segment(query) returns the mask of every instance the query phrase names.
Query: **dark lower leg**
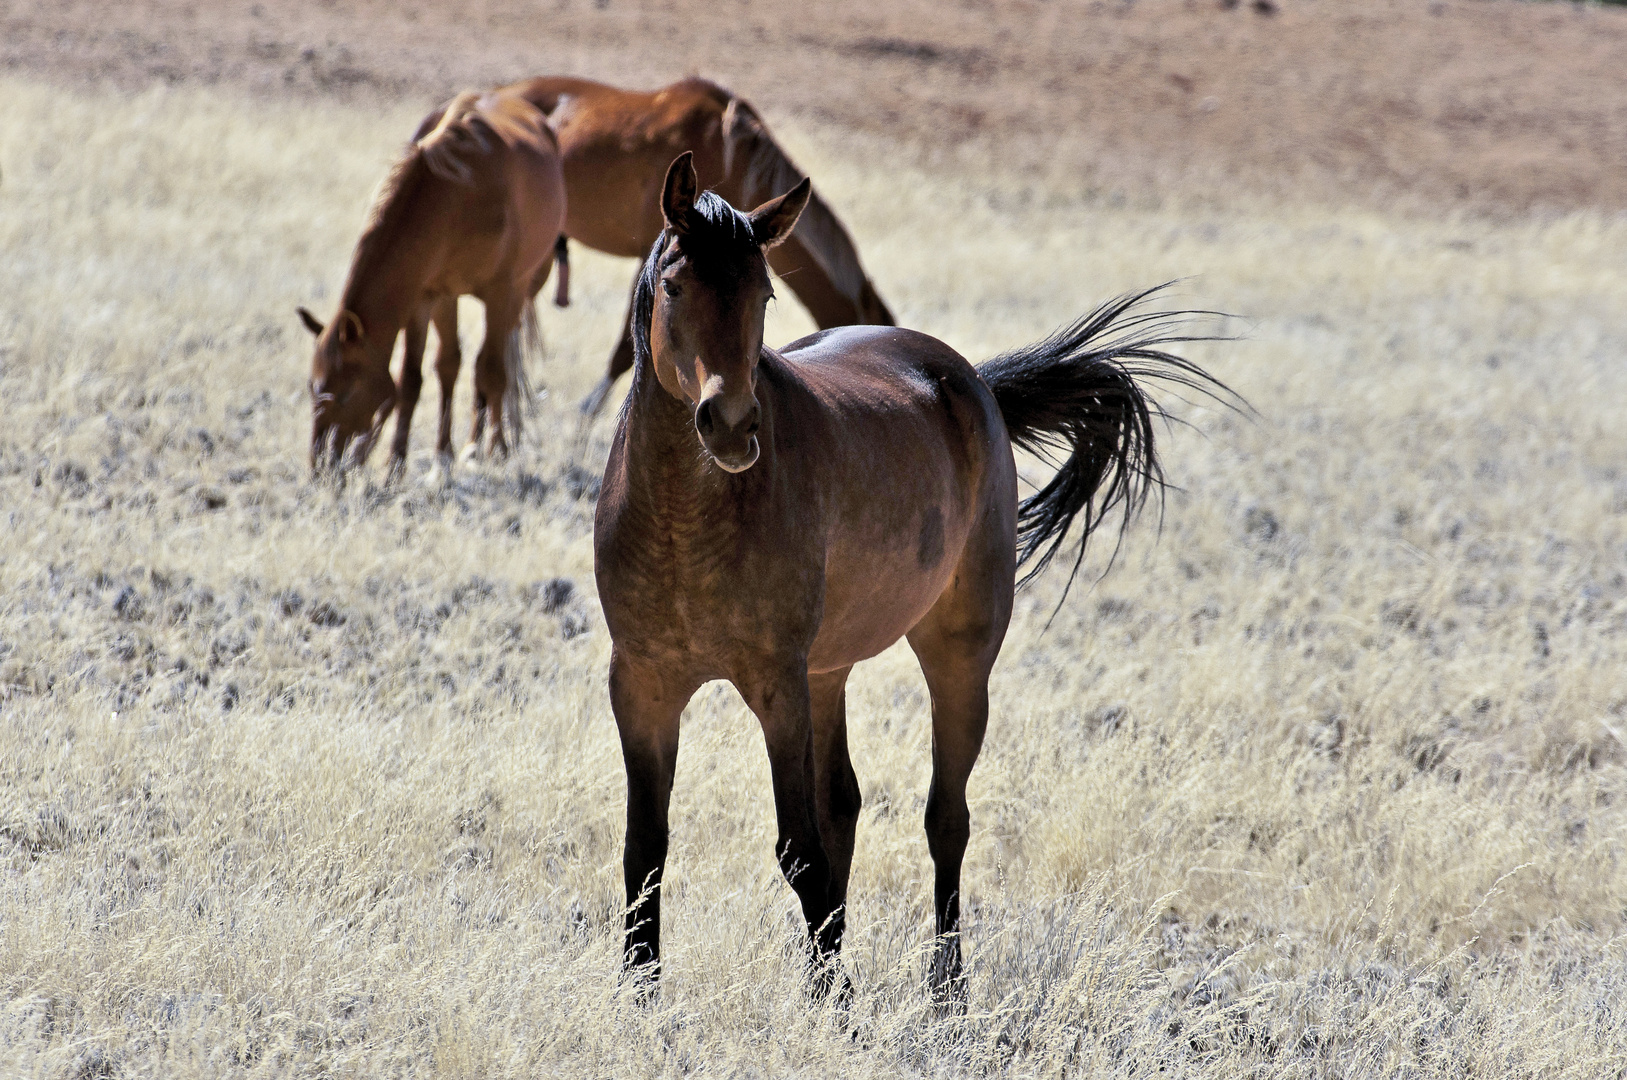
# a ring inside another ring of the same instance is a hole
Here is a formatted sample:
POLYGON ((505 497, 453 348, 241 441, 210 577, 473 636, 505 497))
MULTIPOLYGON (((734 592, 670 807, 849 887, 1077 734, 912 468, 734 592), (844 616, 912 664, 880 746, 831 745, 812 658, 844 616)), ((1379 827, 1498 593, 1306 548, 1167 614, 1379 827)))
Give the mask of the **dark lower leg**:
POLYGON ((845 682, 850 669, 809 678, 813 726, 817 804, 820 830, 830 867, 829 903, 833 912, 828 951, 838 953, 845 928, 845 906, 862 795, 848 753, 845 707, 845 682))
POLYGON ((931 975, 932 990, 943 999, 961 998, 963 970, 960 938, 961 870, 971 828, 965 790, 986 730, 988 710, 987 666, 970 658, 960 662, 929 666, 923 658, 932 700, 933 738, 933 776, 926 806, 925 823, 929 849, 934 861, 934 900, 936 940, 931 975))
POLYGON ((624 744, 623 749, 628 781, 628 802, 623 865, 626 903, 623 964, 624 970, 647 966, 652 976, 659 976, 659 946, 661 915, 660 891, 668 845, 667 807, 670 795, 670 769, 657 747, 624 744))
POLYGON ((611 699, 621 741, 628 784, 627 819, 623 865, 626 902, 623 970, 641 969, 653 978, 659 975, 661 906, 660 889, 668 845, 668 812, 678 746, 678 719, 688 695, 667 694, 657 683, 613 657, 610 680, 611 699))
POLYGON ((929 850, 934 861, 934 902, 936 939, 931 974, 931 984, 935 990, 943 990, 959 980, 962 974, 962 953, 959 940, 960 918, 960 877, 964 854, 969 838, 969 812, 965 802, 963 785, 958 792, 946 791, 936 776, 927 800, 926 823, 929 850))
POLYGON ((770 762, 778 829, 776 852, 782 872, 798 896, 808 928, 810 943, 821 961, 831 955, 840 937, 840 921, 832 918, 830 862, 819 829, 809 687, 805 663, 793 664, 779 677, 758 686, 740 688, 762 724, 770 762))

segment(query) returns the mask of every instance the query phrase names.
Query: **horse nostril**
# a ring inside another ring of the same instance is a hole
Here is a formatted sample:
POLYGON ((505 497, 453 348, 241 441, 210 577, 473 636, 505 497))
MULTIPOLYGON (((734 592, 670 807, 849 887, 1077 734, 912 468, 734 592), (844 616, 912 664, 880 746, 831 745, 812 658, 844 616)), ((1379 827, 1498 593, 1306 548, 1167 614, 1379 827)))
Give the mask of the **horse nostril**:
POLYGON ((746 429, 746 434, 749 436, 756 435, 760 429, 761 407, 754 404, 749 424, 746 429))
POLYGON ((714 428, 711 398, 702 401, 696 410, 695 419, 697 430, 703 437, 711 435, 714 428))

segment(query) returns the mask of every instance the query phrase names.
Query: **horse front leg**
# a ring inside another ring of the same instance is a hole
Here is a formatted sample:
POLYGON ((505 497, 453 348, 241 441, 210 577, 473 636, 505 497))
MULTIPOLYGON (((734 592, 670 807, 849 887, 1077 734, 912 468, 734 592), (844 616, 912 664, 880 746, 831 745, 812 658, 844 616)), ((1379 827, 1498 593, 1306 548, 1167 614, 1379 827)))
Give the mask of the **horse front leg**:
POLYGON ((816 967, 816 992, 829 991, 845 922, 840 906, 832 902, 831 861, 820 833, 810 688, 805 657, 786 662, 764 665, 765 677, 746 686, 736 684, 762 725, 769 756, 778 830, 776 853, 780 867, 799 899, 808 929, 809 941, 816 967))
MULTIPOLYGON (((845 684, 851 668, 809 677, 813 733, 816 801, 820 832, 830 864, 829 904, 831 908, 829 944, 832 957, 839 956, 845 929, 847 895, 859 814, 863 804, 861 790, 850 759, 847 740, 845 684)), ((841 1000, 850 996, 851 985, 845 974, 838 975, 832 962, 820 969, 821 991, 833 980, 841 1000)))
POLYGON ((457 297, 451 296, 437 300, 431 316, 438 340, 438 349, 435 367, 441 394, 439 409, 436 451, 444 465, 449 465, 452 454, 452 408, 456 382, 461 366, 461 347, 458 334, 457 297))
POLYGON ((694 688, 676 689, 656 673, 627 660, 621 653, 613 650, 610 668, 610 697, 622 748, 627 778, 627 814, 624 853, 625 917, 623 973, 655 982, 660 975, 661 885, 668 847, 668 812, 679 743, 679 718, 694 688))
POLYGON ((405 329, 404 340, 405 344, 397 398, 398 403, 395 428, 390 457, 389 476, 393 479, 399 478, 404 471, 409 442, 411 421, 419 399, 423 383, 422 361, 426 343, 429 318, 427 311, 414 312, 405 329))

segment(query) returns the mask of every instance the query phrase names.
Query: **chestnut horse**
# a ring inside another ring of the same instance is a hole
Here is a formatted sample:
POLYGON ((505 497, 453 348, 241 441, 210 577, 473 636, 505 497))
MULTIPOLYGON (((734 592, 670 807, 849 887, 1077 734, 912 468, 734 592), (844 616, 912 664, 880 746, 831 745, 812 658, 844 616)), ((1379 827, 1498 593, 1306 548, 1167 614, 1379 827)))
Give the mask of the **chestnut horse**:
POLYGON ((665 225, 639 275, 633 303, 634 379, 611 446, 596 514, 594 571, 613 646, 608 684, 627 774, 625 966, 659 975, 660 894, 681 712, 697 687, 716 678, 732 682, 762 724, 771 766, 781 868, 800 899, 823 990, 834 982, 861 796, 848 750, 844 686, 852 666, 905 637, 919 660, 931 697, 933 771, 924 820, 935 871, 934 992, 952 999, 961 983, 960 870, 970 831, 966 787, 988 720, 988 680, 1010 619, 1018 566, 1044 567, 1081 515, 1087 535, 1115 505, 1128 517, 1163 480, 1154 445, 1154 419, 1163 414, 1136 378, 1161 378, 1207 393, 1225 389, 1196 366, 1161 350, 1172 338, 1162 316, 1131 311, 1144 294, 1109 304, 1045 340, 973 367, 946 344, 906 329, 853 327, 821 331, 777 351, 763 346, 764 308, 772 292, 765 252, 786 241, 811 197, 809 181, 745 214, 712 192, 697 195, 697 175, 686 152, 667 173, 662 204, 665 225), (1051 482, 1019 504, 1012 445, 1067 454, 1051 482))
MULTIPOLYGON (((710 81, 691 77, 653 92, 630 91, 582 79, 544 77, 513 84, 502 91, 523 96, 546 114, 559 137, 568 194, 565 235, 601 252, 643 259, 663 227, 659 197, 667 167, 680 151, 692 150, 701 183, 737 205, 755 205, 790 188, 802 177, 751 104, 710 81)), ((815 195, 790 237, 768 255, 770 267, 799 298, 820 328, 859 323, 893 325, 893 316, 865 274, 853 242, 833 212, 815 195)), ((632 367, 631 308, 604 378, 583 403, 584 413, 596 414, 615 379, 632 367)), ((567 289, 563 258, 556 302, 565 303, 567 289)))
POLYGON ((392 473, 404 465, 412 416, 423 384, 422 361, 431 321, 439 339, 440 422, 436 450, 451 455, 451 400, 461 361, 457 327, 457 297, 476 295, 485 305, 486 333, 475 366, 474 416, 469 450, 478 451, 489 420, 491 451, 504 456, 509 449, 509 427, 517 444, 525 389, 524 354, 537 337, 533 297, 548 277, 565 215, 565 189, 557 141, 539 110, 515 94, 464 92, 434 114, 435 122, 420 132, 383 184, 355 250, 336 317, 325 327, 302 307, 298 313, 317 339, 310 383, 314 412, 311 453, 314 466, 364 459, 391 410, 398 414, 390 456, 392 473), (390 376, 390 363, 397 335, 405 332, 405 348, 399 385, 390 376))

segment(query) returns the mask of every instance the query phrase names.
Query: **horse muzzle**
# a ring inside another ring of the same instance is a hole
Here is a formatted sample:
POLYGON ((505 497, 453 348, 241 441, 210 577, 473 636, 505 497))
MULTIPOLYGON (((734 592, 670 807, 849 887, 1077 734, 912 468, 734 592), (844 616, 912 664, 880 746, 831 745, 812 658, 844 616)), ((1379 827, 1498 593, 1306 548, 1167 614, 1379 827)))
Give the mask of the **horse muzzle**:
POLYGON ((715 394, 702 400, 695 412, 696 429, 703 446, 719 467, 730 473, 744 472, 755 464, 760 454, 760 445, 757 436, 760 427, 761 409, 755 398, 747 398, 743 408, 739 402, 726 402, 721 394, 715 394))
POLYGON ((741 454, 727 456, 721 453, 713 451, 708 447, 708 452, 718 466, 728 473, 735 474, 741 473, 751 468, 760 457, 760 448, 758 439, 752 435, 741 454))

